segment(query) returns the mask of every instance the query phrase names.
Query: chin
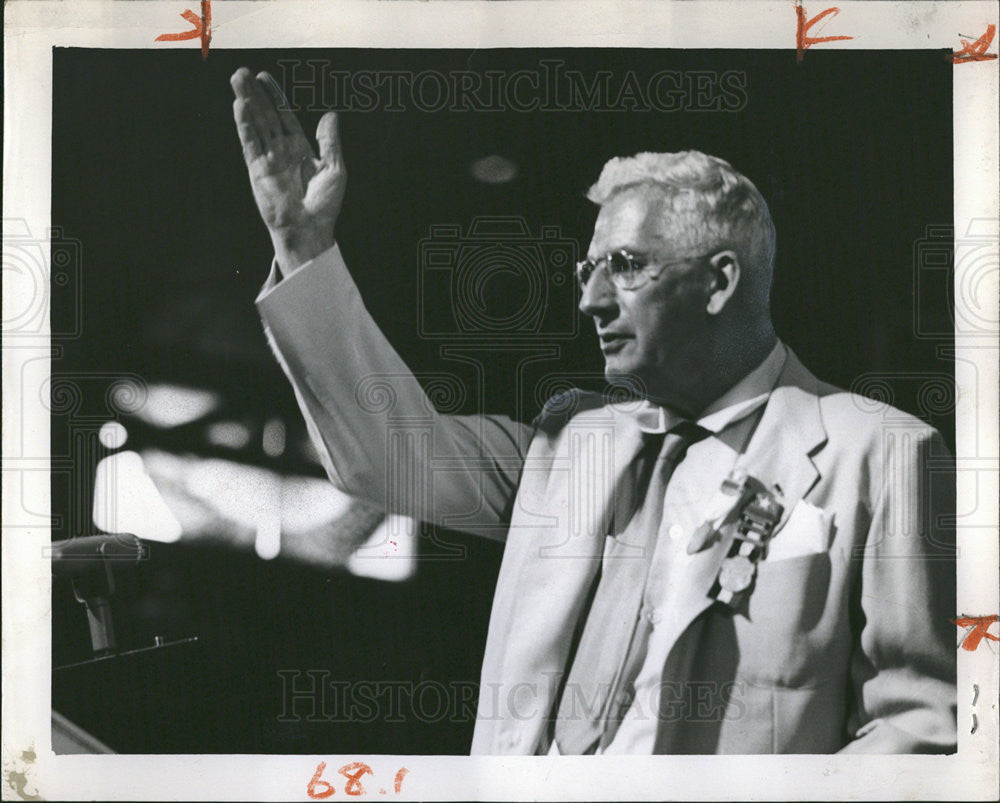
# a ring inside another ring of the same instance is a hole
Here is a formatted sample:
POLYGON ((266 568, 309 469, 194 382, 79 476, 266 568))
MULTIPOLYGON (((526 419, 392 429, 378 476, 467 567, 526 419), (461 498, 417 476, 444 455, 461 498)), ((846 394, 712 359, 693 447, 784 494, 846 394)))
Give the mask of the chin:
POLYGON ((645 384, 639 367, 626 361, 617 360, 613 358, 605 361, 604 377, 608 383, 614 385, 623 385, 628 386, 637 391, 643 390, 645 384))

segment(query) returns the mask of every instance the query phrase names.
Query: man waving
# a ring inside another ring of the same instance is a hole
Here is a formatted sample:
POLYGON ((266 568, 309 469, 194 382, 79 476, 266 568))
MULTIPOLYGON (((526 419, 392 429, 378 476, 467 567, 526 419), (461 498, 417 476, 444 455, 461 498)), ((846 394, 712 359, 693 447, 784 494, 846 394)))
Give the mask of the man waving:
POLYGON ((332 483, 398 513, 506 541, 482 671, 474 754, 947 752, 955 749, 955 652, 947 617, 954 606, 953 465, 937 431, 897 410, 891 415, 816 379, 775 334, 769 309, 776 236, 767 205, 754 185, 722 159, 691 151, 610 159, 588 196, 599 208, 587 258, 577 265, 581 311, 594 320, 608 379, 633 391, 626 403, 577 390, 551 399, 531 426, 496 415, 441 416, 366 311, 333 237, 347 182, 335 114, 324 115, 317 130, 318 158, 270 76, 241 69, 233 77, 235 118, 255 197, 277 257, 257 303, 274 351, 289 377, 332 483), (386 404, 371 404, 364 391, 375 380, 391 390, 386 404))

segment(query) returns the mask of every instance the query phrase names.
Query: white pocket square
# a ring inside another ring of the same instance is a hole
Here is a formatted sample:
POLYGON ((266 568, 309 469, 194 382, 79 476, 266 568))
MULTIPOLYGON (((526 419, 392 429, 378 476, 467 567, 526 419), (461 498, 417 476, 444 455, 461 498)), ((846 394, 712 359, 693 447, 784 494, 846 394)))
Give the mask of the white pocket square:
POLYGON ((812 554, 825 552, 829 549, 833 520, 833 514, 804 500, 799 500, 792 510, 784 526, 773 536, 768 545, 766 560, 768 563, 812 554))

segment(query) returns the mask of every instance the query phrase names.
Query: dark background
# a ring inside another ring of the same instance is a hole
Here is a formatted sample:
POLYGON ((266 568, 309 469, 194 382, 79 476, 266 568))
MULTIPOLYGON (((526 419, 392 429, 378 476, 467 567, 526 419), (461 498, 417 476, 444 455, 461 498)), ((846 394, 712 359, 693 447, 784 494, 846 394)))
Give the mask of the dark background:
MULTIPOLYGON (((255 209, 232 120, 229 75, 241 64, 281 77, 279 58, 326 59, 338 70, 537 70, 540 58, 560 58, 568 69, 649 75, 659 70, 735 70, 746 74, 747 105, 739 111, 573 111, 497 112, 357 111, 342 114, 341 129, 350 180, 337 238, 370 312, 414 371, 470 371, 441 355, 441 342, 419 337, 420 241, 438 224, 469 225, 477 215, 521 215, 534 233, 550 225, 585 250, 596 209, 582 196, 609 156, 693 148, 725 158, 754 181, 770 204, 779 235, 773 313, 780 336, 820 378, 886 399, 937 427, 954 447, 953 392, 936 395, 927 389, 951 384, 949 268, 926 254, 950 254, 952 209, 951 67, 938 52, 808 52, 798 65, 792 51, 548 50, 477 50, 211 51, 207 61, 195 49, 161 51, 54 50, 52 218, 61 239, 79 242, 79 277, 52 289, 53 375, 90 376, 78 407, 52 415, 53 454, 66 454, 73 468, 68 477, 54 474, 52 503, 58 538, 87 530, 79 480, 100 456, 75 452, 70 437, 81 419, 113 419, 100 376, 118 373, 220 391, 229 409, 254 419, 276 414, 303 431, 291 391, 266 346, 253 305, 272 253, 255 209), (519 166, 516 179, 496 186, 473 179, 469 163, 496 153, 519 166), (81 337, 59 337, 80 320, 81 337), (920 244, 934 226, 931 248, 920 244)), ((445 543, 465 550, 462 559, 420 561, 415 579, 397 586, 216 547, 152 544, 152 559, 126 578, 116 601, 120 640, 126 646, 197 635, 199 644, 122 663, 117 677, 94 680, 94 668, 56 672, 53 694, 77 720, 118 749, 150 752, 463 753, 471 743, 471 715, 425 723, 410 715, 395 723, 277 722, 283 699, 279 669, 324 670, 335 680, 475 682, 502 547, 459 533, 439 533, 420 542, 423 558, 440 554, 445 543)), ((541 373, 563 372, 580 385, 599 375, 602 363, 592 330, 573 318, 571 298, 547 323, 555 331, 580 330, 576 337, 552 340, 560 353, 538 367, 541 373)), ((539 400, 510 381, 523 353, 494 350, 486 363, 486 407, 526 419, 538 412, 539 400)), ((56 666, 88 657, 84 612, 66 588, 55 586, 52 652, 56 666)), ((260 454, 244 458, 282 471, 323 472, 260 454)), ((315 130, 322 108, 301 113, 306 133, 315 130)), ((205 446, 193 439, 168 448, 199 455, 205 446)), ((158 445, 156 433, 148 431, 128 445, 158 445)), ((501 299, 518 289, 498 282, 491 290, 501 299)), ((470 393, 463 412, 477 410, 477 395, 470 393)))

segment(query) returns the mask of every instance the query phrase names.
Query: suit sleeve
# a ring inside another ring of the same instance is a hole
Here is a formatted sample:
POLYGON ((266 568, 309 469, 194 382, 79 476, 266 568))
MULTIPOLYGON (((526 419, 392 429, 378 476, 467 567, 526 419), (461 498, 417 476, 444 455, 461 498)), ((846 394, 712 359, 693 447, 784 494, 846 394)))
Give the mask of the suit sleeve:
POLYGON ((956 691, 956 635, 949 618, 954 616, 956 579, 954 525, 955 503, 955 465, 938 432, 924 427, 922 433, 905 427, 882 438, 881 492, 874 506, 872 522, 864 549, 859 587, 855 602, 855 643, 851 671, 851 708, 848 723, 851 740, 842 753, 953 753, 957 748, 956 691))
MULTIPOLYGON (((256 302, 270 345, 292 385, 312 439, 332 483, 346 493, 372 501, 384 509, 454 529, 503 539, 532 428, 501 416, 455 416, 439 414, 427 394, 371 318, 344 263, 337 245, 278 282, 275 265, 256 302)), ((438 377, 447 392, 463 392, 457 377, 438 377)))

